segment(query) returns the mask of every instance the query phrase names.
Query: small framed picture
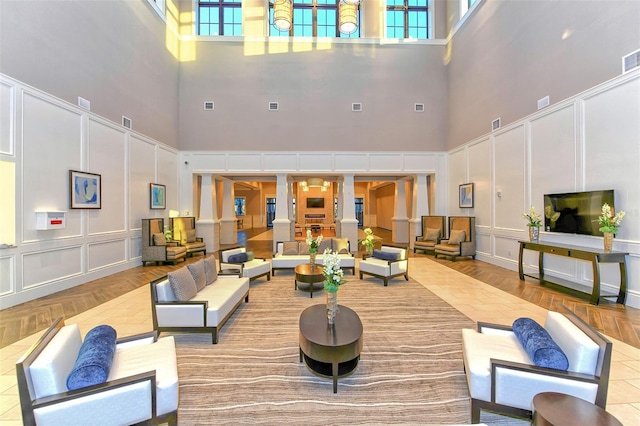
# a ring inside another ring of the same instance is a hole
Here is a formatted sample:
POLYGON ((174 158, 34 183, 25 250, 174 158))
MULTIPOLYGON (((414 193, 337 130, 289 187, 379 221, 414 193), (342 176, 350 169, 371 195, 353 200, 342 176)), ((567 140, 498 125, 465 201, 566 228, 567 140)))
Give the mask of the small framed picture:
POLYGON ((474 204, 474 184, 472 183, 465 184, 459 185, 459 208, 473 208, 474 204))
POLYGON ((166 186, 160 184, 150 183, 150 209, 166 209, 166 186))
POLYGON ((70 192, 70 209, 101 209, 101 175, 72 170, 71 169, 69 174, 70 178, 69 188, 70 192))

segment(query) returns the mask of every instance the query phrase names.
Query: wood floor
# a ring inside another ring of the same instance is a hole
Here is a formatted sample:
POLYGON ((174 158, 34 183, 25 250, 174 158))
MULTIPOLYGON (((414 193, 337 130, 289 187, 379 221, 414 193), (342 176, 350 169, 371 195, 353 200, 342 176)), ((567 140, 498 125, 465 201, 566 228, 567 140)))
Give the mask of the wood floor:
MULTIPOLYGON (((26 303, 0 311, 0 347, 5 347, 21 339, 48 327, 54 319, 60 316, 69 318, 137 288, 147 285, 150 281, 186 264, 180 263, 176 265, 137 267, 26 303)), ((544 308, 558 311, 561 305, 567 306, 595 328, 616 339, 640 349, 640 310, 608 302, 595 306, 584 300, 543 287, 532 281, 520 281, 517 272, 486 263, 469 259, 460 259, 455 262, 438 258, 437 262, 544 308)), ((252 237, 265 232, 264 228, 240 230, 238 236, 238 245, 244 245, 258 257, 272 257, 272 240, 261 240, 251 241, 252 237)), ((391 232, 383 229, 374 229, 375 235, 380 237, 386 242, 391 242, 391 232)), ((185 261, 188 263, 196 261, 201 257, 197 255, 185 261)), ((422 253, 411 256, 424 256, 422 253)))

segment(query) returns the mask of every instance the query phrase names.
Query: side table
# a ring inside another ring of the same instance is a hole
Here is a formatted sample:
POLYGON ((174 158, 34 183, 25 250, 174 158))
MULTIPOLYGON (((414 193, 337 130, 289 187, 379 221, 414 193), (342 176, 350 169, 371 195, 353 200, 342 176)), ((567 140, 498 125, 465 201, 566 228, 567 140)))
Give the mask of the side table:
POLYGON ((573 425, 578 426, 622 426, 622 423, 609 413, 600 407, 589 402, 576 397, 560 393, 552 392, 544 392, 536 395, 533 400, 533 420, 532 424, 536 426, 569 426, 573 425))

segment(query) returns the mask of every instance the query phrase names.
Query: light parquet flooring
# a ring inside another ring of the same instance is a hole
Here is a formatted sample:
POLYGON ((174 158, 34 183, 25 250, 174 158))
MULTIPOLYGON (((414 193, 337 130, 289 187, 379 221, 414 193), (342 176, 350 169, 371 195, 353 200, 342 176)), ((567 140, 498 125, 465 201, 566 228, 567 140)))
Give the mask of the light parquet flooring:
MULTIPOLYGON (((32 301, 0 311, 0 349, 46 328, 59 316, 69 318, 149 283, 150 281, 184 265, 182 261, 177 265, 170 265, 137 267, 32 301)), ((517 272, 486 263, 469 259, 461 259, 454 261, 436 258, 436 262, 546 309, 557 310, 564 304, 595 328, 609 336, 626 343, 636 348, 640 348, 640 310, 608 302, 595 306, 584 300, 543 287, 532 281, 520 281, 517 272)), ((264 228, 242 230, 238 232, 238 245, 243 245, 260 257, 272 257, 272 240, 250 240, 255 236, 265 232, 264 228)), ((391 243, 391 232, 383 229, 374 229, 375 234, 387 243, 391 243)), ((196 261, 201 257, 197 255, 186 260, 187 264, 196 261)), ((426 256, 421 253, 411 256, 426 256)))

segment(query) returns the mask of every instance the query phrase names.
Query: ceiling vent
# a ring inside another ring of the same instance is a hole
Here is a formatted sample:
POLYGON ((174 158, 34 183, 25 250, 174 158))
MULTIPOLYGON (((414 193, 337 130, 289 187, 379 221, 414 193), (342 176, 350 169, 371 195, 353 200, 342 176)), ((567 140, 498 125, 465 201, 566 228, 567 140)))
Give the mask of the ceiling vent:
POLYGON ((90 101, 79 96, 78 97, 78 106, 79 106, 87 110, 90 110, 90 101))
POLYGON ((352 112, 361 112, 362 110, 362 103, 352 103, 352 112))
POLYGON ((501 127, 501 120, 502 119, 498 118, 494 120, 493 119, 491 126, 493 132, 501 127))
POLYGON ((204 102, 204 110, 214 110, 214 102, 212 101, 208 101, 204 102))
POLYGON ((130 118, 123 116, 122 117, 122 126, 128 129, 132 129, 132 121, 130 118))
POLYGON ((632 71, 640 66, 640 50, 636 51, 623 57, 622 60, 622 70, 623 74, 632 71))
POLYGON ((414 112, 424 112, 425 107, 423 103, 418 103, 414 104, 414 112))
POLYGON ((548 94, 546 97, 542 98, 537 101, 537 109, 539 110, 550 105, 550 98, 548 94))
POLYGON ((278 111, 279 109, 279 103, 277 102, 269 102, 268 106, 268 110, 271 111, 278 111))

